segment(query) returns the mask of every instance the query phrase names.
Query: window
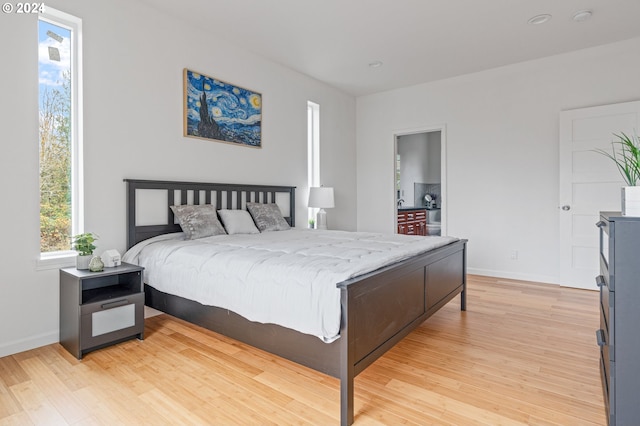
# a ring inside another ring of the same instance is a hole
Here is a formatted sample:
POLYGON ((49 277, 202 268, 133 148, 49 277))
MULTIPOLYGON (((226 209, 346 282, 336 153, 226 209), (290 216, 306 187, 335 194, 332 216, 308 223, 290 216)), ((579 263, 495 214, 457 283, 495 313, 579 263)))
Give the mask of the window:
MULTIPOLYGON (((308 101, 308 106, 307 110, 308 114, 308 187, 316 187, 320 186, 320 169, 319 146, 319 105, 315 103, 308 101)), ((314 220, 318 209, 310 208, 308 210, 308 220, 314 220)))
POLYGON ((81 87, 80 52, 81 20, 65 13, 47 7, 46 12, 39 15, 38 26, 39 129, 40 217, 40 244, 41 258, 54 255, 63 255, 71 249, 70 243, 72 235, 80 233, 83 227, 82 185, 81 126, 81 87))

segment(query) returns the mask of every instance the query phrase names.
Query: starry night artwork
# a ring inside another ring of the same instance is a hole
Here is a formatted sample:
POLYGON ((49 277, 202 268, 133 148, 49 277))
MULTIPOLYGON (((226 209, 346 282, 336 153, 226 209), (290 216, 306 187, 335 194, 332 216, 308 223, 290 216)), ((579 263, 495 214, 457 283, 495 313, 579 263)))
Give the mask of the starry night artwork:
POLYGON ((184 69, 184 136, 216 140, 228 143, 261 148, 261 124, 262 98, 260 93, 254 92, 187 69, 184 69))

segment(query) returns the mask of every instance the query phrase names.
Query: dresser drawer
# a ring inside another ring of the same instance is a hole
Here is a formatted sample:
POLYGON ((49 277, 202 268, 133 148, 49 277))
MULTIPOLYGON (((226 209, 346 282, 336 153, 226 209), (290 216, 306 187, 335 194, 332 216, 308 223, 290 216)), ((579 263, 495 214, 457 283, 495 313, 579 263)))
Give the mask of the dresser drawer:
POLYGON ((615 359, 615 330, 614 326, 615 316, 614 314, 615 310, 615 293, 610 291, 606 285, 600 286, 600 327, 605 332, 606 344, 609 347, 611 359, 615 359))
POLYGON ((606 361, 602 351, 601 350, 600 365, 600 372, 603 391, 603 399, 604 399, 607 418, 609 418, 610 410, 610 399, 609 372, 610 370, 609 361, 606 361))
POLYGON ((415 220, 415 212, 407 212, 406 214, 408 222, 409 221, 411 221, 415 220))
POLYGON ((600 304, 601 316, 604 317, 604 321, 606 325, 606 329, 609 330, 609 318, 610 314, 609 309, 611 305, 610 302, 610 291, 606 285, 601 285, 599 291, 600 289, 600 304))
POLYGON ((606 347, 607 351, 607 359, 612 361, 615 360, 614 354, 615 352, 615 347, 612 342, 612 333, 607 329, 605 323, 604 318, 601 314, 600 322, 600 326, 602 331, 602 336, 604 345, 603 348, 606 347))
POLYGON ((612 374, 613 367, 615 362, 613 360, 610 356, 610 350, 611 346, 608 344, 604 330, 598 330, 598 344, 600 347, 601 373, 603 374, 602 378, 603 386, 606 390, 606 395, 610 394, 611 390, 612 374))

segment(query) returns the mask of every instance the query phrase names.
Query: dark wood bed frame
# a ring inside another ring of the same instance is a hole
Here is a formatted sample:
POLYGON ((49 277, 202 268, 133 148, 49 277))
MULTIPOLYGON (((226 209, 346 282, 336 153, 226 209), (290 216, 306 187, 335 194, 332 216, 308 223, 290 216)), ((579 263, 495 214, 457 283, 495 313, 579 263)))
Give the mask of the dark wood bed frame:
MULTIPOLYGON (((337 284, 341 294, 341 315, 340 338, 331 343, 324 343, 319 338, 276 325, 252 322, 228 310, 210 306, 161 292, 145 283, 145 304, 156 309, 324 373, 339 379, 341 395, 341 425, 351 425, 354 420, 354 378, 367 367, 443 306, 459 294, 461 295, 461 310, 466 310, 466 240, 460 240, 431 251, 337 284)), ((186 204, 190 193, 194 204, 215 204, 219 209, 226 200, 226 208, 244 208, 244 202, 273 202, 279 192, 288 195, 290 217, 285 218, 291 225, 295 226, 295 187, 139 180, 126 179, 127 191, 128 248, 141 241, 161 234, 181 231, 169 206, 176 204, 186 204), (149 189, 167 190, 168 224, 136 226, 136 191, 149 189), (200 200, 203 192, 206 199, 200 200), (174 197, 179 193, 179 201, 174 197)))

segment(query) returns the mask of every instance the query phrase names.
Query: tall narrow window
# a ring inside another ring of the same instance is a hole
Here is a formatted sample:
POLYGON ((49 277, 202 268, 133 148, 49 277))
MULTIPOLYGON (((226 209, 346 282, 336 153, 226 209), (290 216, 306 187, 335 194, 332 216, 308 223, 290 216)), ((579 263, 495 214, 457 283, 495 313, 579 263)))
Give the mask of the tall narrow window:
MULTIPOLYGON (((320 141, 319 128, 319 105, 310 101, 308 101, 308 176, 308 187, 315 187, 320 186, 320 169, 319 146, 320 141)), ((314 220, 318 209, 310 208, 308 210, 308 220, 314 220)))
POLYGON ((82 207, 81 98, 80 42, 81 28, 81 19, 47 7, 46 12, 39 15, 38 28, 39 124, 40 221, 40 249, 44 256, 71 250, 70 241, 73 234, 81 232, 83 226, 82 207))

